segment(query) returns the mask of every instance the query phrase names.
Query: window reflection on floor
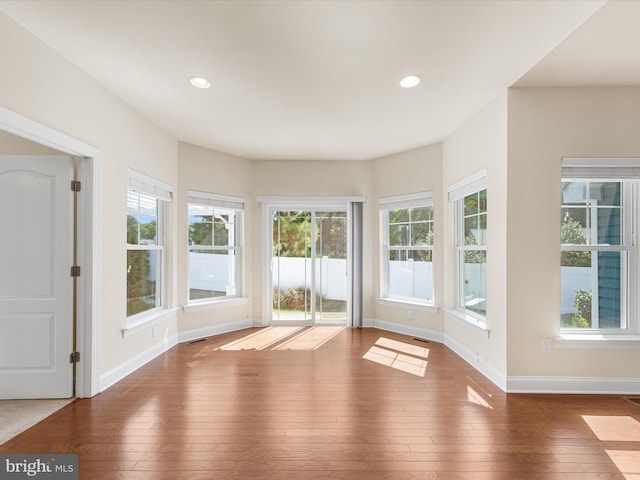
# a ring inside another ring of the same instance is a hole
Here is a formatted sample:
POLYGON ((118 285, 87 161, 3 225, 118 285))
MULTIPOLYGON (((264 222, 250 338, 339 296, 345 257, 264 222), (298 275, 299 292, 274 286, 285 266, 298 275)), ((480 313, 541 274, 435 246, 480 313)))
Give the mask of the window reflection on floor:
POLYGON ((426 360, 429 354, 429 349, 390 339, 381 336, 370 349, 364 354, 363 358, 370 361, 407 373, 422 377, 425 375, 428 362, 426 360))

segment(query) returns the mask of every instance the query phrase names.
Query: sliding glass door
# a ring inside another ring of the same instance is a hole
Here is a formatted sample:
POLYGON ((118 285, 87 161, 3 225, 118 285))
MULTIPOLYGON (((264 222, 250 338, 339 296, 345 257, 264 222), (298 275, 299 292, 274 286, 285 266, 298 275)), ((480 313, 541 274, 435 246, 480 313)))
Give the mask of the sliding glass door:
POLYGON ((272 319, 273 323, 284 322, 292 322, 311 325, 318 324, 345 324, 347 319, 348 274, 347 255, 347 210, 331 209, 318 209, 292 210, 272 209, 272 257, 271 261, 272 283, 272 319))

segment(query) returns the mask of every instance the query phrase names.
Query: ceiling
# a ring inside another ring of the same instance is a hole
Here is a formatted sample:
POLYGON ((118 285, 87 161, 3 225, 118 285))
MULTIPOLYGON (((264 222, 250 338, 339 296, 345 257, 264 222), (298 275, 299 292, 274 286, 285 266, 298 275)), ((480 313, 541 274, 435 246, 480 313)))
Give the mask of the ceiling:
POLYGON ((96 79, 176 139, 252 159, 326 159, 355 160, 375 158, 442 140, 509 86, 612 84, 639 84, 640 74, 640 30, 635 25, 640 17, 640 2, 580 0, 334 1, 59 1, 0 1, 0 10, 96 79), (213 87, 206 90, 194 89, 187 80, 194 74, 209 78, 213 87), (398 85, 404 74, 420 74, 422 83, 411 90, 398 85))
POLYGON ((568 38, 548 55, 514 85, 519 87, 552 86, 640 86, 640 0, 620 0, 609 2, 583 24, 568 38))

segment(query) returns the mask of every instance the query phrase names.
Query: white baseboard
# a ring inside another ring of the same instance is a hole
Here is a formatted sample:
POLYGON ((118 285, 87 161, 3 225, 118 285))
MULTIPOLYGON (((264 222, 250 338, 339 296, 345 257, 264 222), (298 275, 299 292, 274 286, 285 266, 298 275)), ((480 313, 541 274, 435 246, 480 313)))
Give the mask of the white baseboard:
POLYGON ((505 374, 494 368, 491 364, 484 362, 481 358, 477 358, 475 354, 449 336, 445 336, 444 344, 464 360, 475 369, 487 378, 503 391, 507 391, 507 379, 505 374))
POLYGON ((102 392, 157 357, 177 344, 177 336, 174 335, 166 340, 157 344, 116 367, 101 375, 99 385, 99 391, 102 392))
POLYGON ((250 319, 243 320, 205 327, 204 328, 194 329, 181 332, 178 335, 178 343, 182 343, 208 337, 254 327, 254 321, 250 319))
POLYGON ((405 325, 387 321, 369 318, 363 320, 363 327, 368 328, 376 328, 387 331, 403 334, 409 336, 435 341, 441 343, 443 342, 443 335, 442 333, 418 327, 405 325))
POLYGON ((640 378, 626 378, 572 377, 563 377, 515 376, 507 377, 507 392, 512 393, 534 393, 557 394, 605 394, 636 395, 640 394, 640 378))
POLYGON ((206 337, 253 327, 253 320, 241 320, 243 321, 233 322, 182 332, 144 351, 120 365, 101 375, 99 389, 101 392, 105 390, 179 343, 181 343, 206 337))

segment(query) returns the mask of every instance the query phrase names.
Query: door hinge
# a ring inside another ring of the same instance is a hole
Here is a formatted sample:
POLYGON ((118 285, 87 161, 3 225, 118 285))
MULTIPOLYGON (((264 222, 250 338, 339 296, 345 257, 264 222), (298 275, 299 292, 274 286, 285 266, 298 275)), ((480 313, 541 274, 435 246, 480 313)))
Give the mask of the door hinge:
POLYGON ((81 274, 81 267, 79 266, 72 266, 70 270, 70 276, 73 277, 79 277, 81 274))
POLYGON ((72 364, 79 363, 80 359, 80 352, 72 352, 70 355, 70 363, 72 364))
POLYGON ((81 183, 80 181, 72 180, 71 183, 71 191, 74 192, 80 192, 81 190, 81 183))

